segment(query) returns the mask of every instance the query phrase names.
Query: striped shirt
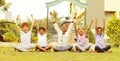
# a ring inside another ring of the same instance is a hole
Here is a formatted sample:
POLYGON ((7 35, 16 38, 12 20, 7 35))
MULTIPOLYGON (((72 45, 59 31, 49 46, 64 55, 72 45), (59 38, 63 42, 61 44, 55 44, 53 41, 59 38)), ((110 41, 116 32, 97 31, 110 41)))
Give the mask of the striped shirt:
POLYGON ((100 35, 95 34, 95 38, 96 42, 95 41, 95 46, 97 46, 101 48, 105 48, 105 44, 104 37, 104 33, 102 33, 100 37, 100 35))

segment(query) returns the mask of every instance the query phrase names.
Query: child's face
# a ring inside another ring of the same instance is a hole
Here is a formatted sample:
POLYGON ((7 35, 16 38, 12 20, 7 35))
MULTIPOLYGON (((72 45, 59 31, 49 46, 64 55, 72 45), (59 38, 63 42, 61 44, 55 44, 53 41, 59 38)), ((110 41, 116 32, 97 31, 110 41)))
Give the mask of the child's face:
POLYGON ((97 34, 100 35, 101 35, 103 30, 101 29, 97 29, 97 34))
POLYGON ((39 32, 42 36, 45 32, 45 31, 41 29, 40 31, 39 29, 39 32))
POLYGON ((61 26, 62 32, 66 32, 68 28, 67 24, 64 24, 61 26))
POLYGON ((29 27, 27 26, 23 26, 22 29, 24 33, 25 31, 25 33, 29 31, 29 27))
POLYGON ((84 34, 84 29, 81 27, 79 27, 78 32, 81 36, 82 35, 84 34))

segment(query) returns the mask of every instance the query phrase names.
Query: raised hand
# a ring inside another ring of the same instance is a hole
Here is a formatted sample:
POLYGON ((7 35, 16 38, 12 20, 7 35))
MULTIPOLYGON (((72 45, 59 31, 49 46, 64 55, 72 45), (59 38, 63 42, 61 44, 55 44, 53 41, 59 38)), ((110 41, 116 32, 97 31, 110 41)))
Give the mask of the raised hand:
POLYGON ((76 17, 77 17, 77 13, 75 11, 74 16, 74 23, 77 23, 78 21, 76 17))
POLYGON ((32 15, 31 13, 32 24, 31 25, 30 31, 32 32, 33 27, 34 23, 33 13, 32 15))
POLYGON ((20 19, 20 15, 17 15, 16 20, 18 21, 20 19))
POLYGON ((75 11, 74 15, 74 19, 76 19, 77 13, 75 11))
POLYGON ((105 29, 105 19, 103 19, 103 33, 105 29))
POLYGON ((53 13, 51 11, 50 13, 52 21, 53 22, 55 22, 55 18, 53 13))
POLYGON ((18 25, 18 20, 20 19, 20 15, 17 15, 16 20, 16 26, 18 30, 19 32, 20 30, 20 29, 18 25))
POLYGON ((33 14, 31 14, 31 18, 33 19, 33 14))

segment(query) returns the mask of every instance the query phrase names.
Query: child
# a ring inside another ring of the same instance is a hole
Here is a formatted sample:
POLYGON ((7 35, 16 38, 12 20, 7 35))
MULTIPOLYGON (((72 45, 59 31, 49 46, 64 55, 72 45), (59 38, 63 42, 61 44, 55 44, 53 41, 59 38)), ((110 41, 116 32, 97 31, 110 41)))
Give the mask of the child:
POLYGON ((20 17, 19 14, 16 19, 17 20, 16 23, 17 28, 20 33, 20 39, 21 43, 18 45, 14 46, 15 50, 17 50, 21 52, 24 52, 31 51, 32 48, 34 48, 34 45, 31 44, 31 35, 33 27, 34 19, 33 21, 33 16, 31 14, 32 19, 32 23, 31 28, 29 27, 28 23, 24 22, 23 24, 22 22, 22 30, 20 29, 18 25, 18 21, 20 17), (29 30, 29 28, 30 28, 30 29, 29 30))
POLYGON ((39 49, 39 51, 44 51, 45 52, 50 49, 51 49, 51 46, 49 45, 47 45, 47 36, 46 31, 44 27, 40 27, 39 29, 39 24, 38 23, 40 22, 37 22, 37 32, 38 40, 38 44, 36 45, 36 49, 39 49))
POLYGON ((68 27, 67 23, 62 23, 61 28, 61 30, 56 23, 55 18, 52 12, 51 14, 50 12, 51 18, 53 22, 54 27, 57 32, 58 36, 58 40, 57 43, 58 41, 57 45, 54 45, 53 48, 55 52, 66 51, 67 50, 71 50, 73 46, 70 44, 69 43, 69 39, 70 33, 72 29, 72 27, 75 21, 72 22, 69 27, 68 27))
POLYGON ((99 52, 103 52, 107 51, 112 47, 110 45, 106 46, 105 44, 104 37, 105 25, 105 20, 103 18, 103 29, 102 27, 98 27, 97 24, 97 20, 96 18, 95 29, 96 33, 95 31, 96 35, 95 33, 95 41, 96 39, 95 46, 95 51, 99 52))
MULTIPOLYGON (((76 34, 77 34, 76 37, 77 35, 77 39, 76 50, 77 50, 81 52, 83 52, 89 50, 89 49, 91 45, 91 43, 87 43, 86 39, 86 35, 90 28, 93 23, 93 19, 90 24, 85 31, 82 27, 79 27, 76 34)), ((75 25, 75 27, 76 27, 76 26, 75 25)))

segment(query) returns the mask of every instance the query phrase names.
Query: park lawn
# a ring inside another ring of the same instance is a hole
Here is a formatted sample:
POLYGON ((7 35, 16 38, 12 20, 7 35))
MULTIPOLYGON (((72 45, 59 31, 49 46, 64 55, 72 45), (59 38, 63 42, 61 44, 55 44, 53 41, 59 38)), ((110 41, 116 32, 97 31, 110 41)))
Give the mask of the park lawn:
POLYGON ((64 52, 15 52, 14 49, 9 47, 10 48, 6 47, 0 47, 0 61, 120 61, 119 57, 120 59, 120 48, 114 48, 110 49, 114 52, 110 53, 92 53, 86 52, 82 53, 78 52, 66 52, 68 51, 64 52))

